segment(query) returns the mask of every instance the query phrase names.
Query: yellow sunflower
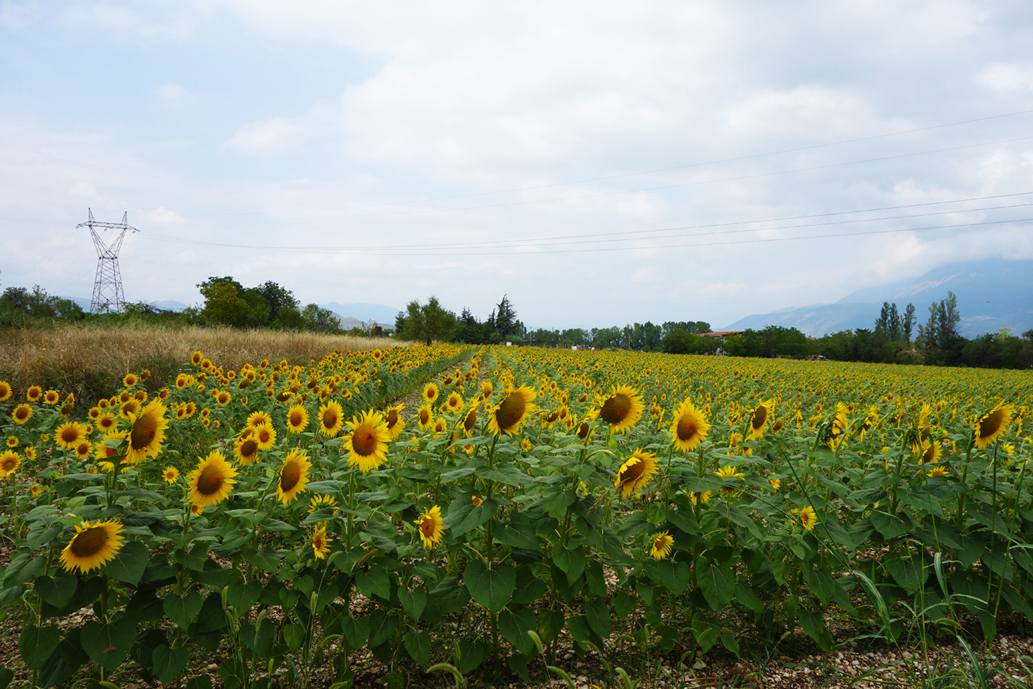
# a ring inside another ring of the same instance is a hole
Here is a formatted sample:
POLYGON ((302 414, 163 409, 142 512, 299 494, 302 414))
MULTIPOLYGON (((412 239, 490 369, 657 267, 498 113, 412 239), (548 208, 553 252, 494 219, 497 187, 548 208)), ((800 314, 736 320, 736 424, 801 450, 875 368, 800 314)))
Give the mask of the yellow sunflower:
POLYGON ((272 427, 273 423, 272 417, 267 413, 263 411, 257 411, 250 414, 247 419, 246 425, 253 428, 264 425, 272 427))
POLYGON ((232 400, 232 396, 230 392, 225 390, 219 390, 215 395, 215 400, 219 405, 224 407, 229 405, 232 400))
POLYGON ((665 559, 670 554, 674 542, 668 531, 664 531, 655 535, 651 541, 650 550, 650 555, 657 561, 665 559))
POLYGON ((132 424, 129 434, 130 443, 125 461, 129 464, 138 465, 147 457, 156 457, 162 453, 162 443, 165 438, 165 430, 169 424, 165 416, 167 409, 159 399, 155 398, 141 411, 132 417, 132 424))
POLYGON ((13 392, 12 386, 6 381, 0 380, 0 402, 6 401, 12 396, 13 392))
POLYGON ((320 509, 328 508, 332 510, 334 515, 338 514, 339 508, 336 500, 332 495, 318 494, 311 497, 308 511, 310 514, 320 509))
POLYGON ((338 402, 332 400, 320 407, 319 411, 320 431, 326 438, 333 438, 339 433, 344 423, 343 416, 343 410, 341 406, 338 402))
POLYGON ((405 425, 405 421, 401 414, 404 404, 400 404, 387 408, 384 415, 384 421, 391 440, 396 439, 402 432, 405 425))
POLYGON ((28 388, 26 394, 27 401, 34 402, 38 401, 41 397, 43 393, 42 388, 37 385, 33 385, 28 388))
POLYGON ((85 459, 90 456, 93 445, 89 440, 83 439, 75 446, 74 451, 76 455, 79 459, 85 459))
POLYGON ((763 436, 770 415, 774 407, 774 400, 767 400, 759 404, 751 413, 746 438, 747 440, 758 439, 763 436))
POLYGON ((769 483, 774 491, 780 491, 781 482, 780 478, 769 478, 769 483))
POLYGON ((817 520, 817 516, 813 508, 809 505, 802 509, 798 515, 802 526, 809 531, 813 530, 817 520))
POLYGON ((172 484, 176 483, 179 477, 179 473, 177 467, 170 466, 166 467, 163 473, 163 478, 167 483, 172 484))
POLYGON ((386 455, 390 434, 380 412, 366 411, 359 417, 355 417, 347 423, 351 429, 351 433, 345 437, 344 445, 349 451, 348 462, 349 466, 356 467, 363 473, 376 469, 386 462, 386 455))
POLYGON ((475 404, 464 414, 462 424, 463 430, 467 438, 472 436, 478 417, 478 406, 475 404))
POLYGON ((422 512, 418 519, 414 522, 418 528, 420 538, 425 548, 429 550, 435 545, 441 542, 444 532, 444 525, 439 506, 435 505, 430 508, 422 512))
POLYGON ((253 428, 253 436, 258 444, 258 449, 262 451, 268 450, 274 446, 277 436, 276 432, 271 425, 261 425, 253 428))
POLYGON ((106 432, 117 429, 118 421, 114 416, 109 413, 102 413, 96 419, 97 426, 102 432, 106 432))
POLYGON ((288 411, 286 425, 289 433, 301 433, 306 429, 309 421, 309 412, 305 406, 297 404, 290 407, 288 411))
POLYGON ((447 398, 444 406, 447 411, 454 414, 461 412, 464 406, 464 401, 461 395, 457 391, 452 391, 447 398))
POLYGON ((285 506, 298 497, 308 483, 308 471, 312 465, 308 458, 305 450, 291 450, 284 459, 278 474, 276 496, 285 506))
POLYGON ((0 478, 7 478, 16 472, 20 466, 21 462, 21 456, 16 452, 12 450, 5 450, 0 456, 0 478))
POLYGON ((123 546, 122 525, 113 518, 106 521, 91 523, 87 520, 81 525, 75 525, 76 533, 61 553, 60 561, 66 573, 76 570, 82 573, 88 573, 94 569, 99 569, 112 560, 123 546))
POLYGON ((246 466, 258 461, 259 444, 256 438, 250 434, 246 436, 242 435, 234 442, 234 456, 241 466, 246 466))
POLYGON ((226 459, 225 455, 220 450, 213 450, 204 458, 199 458, 199 464, 187 477, 189 491, 187 499, 194 506, 201 510, 211 505, 215 505, 226 499, 236 482, 237 470, 226 459))
POLYGON ((745 480, 744 477, 744 473, 738 472, 734 466, 730 465, 722 467, 716 471, 717 476, 723 478, 729 478, 745 480))
POLYGON ((536 406, 530 402, 536 398, 536 393, 527 386, 521 386, 509 392, 490 412, 489 430, 497 436, 504 432, 511 437, 519 431, 520 424, 526 420, 536 410, 536 406))
POLYGON ((710 428, 709 424, 703 414, 695 408, 689 397, 675 411, 670 430, 673 444, 676 449, 682 451, 693 451, 701 441, 705 439, 710 428))
POLYGON ((123 383, 127 388, 131 388, 135 386, 139 382, 137 376, 132 373, 127 373, 123 379, 123 383))
POLYGON ((984 449, 999 437, 1010 422, 1014 411, 1014 406, 1010 404, 998 404, 980 418, 976 423, 973 430, 976 449, 984 449))
POLYGON ((637 424, 643 413, 645 406, 642 398, 635 389, 627 385, 612 386, 608 395, 604 398, 597 398, 597 408, 590 413, 592 418, 600 418, 611 426, 612 432, 623 433, 629 430, 637 424))
POLYGON ((927 472, 927 476, 931 478, 934 477, 944 477, 949 475, 949 471, 942 466, 937 466, 927 472))
POLYGON ((621 488, 621 497, 626 498, 642 489, 656 472, 658 468, 654 453, 638 449, 623 463, 618 471, 614 486, 621 488))
POLYGON ((423 404, 417 412, 419 429, 424 431, 429 430, 433 425, 434 421, 433 412, 429 404, 423 404))
POLYGON ((108 460, 119 455, 119 447, 124 441, 128 435, 128 431, 110 431, 104 435, 102 439, 95 444, 95 457, 100 460, 108 460), (108 443, 112 440, 117 442, 108 443))
POLYGON ((67 450, 73 450, 76 446, 85 436, 85 429, 81 424, 74 422, 65 422, 56 429, 54 435, 55 443, 60 447, 67 450))
POLYGON ((428 382, 423 389, 422 396, 426 403, 432 403, 436 401, 440 394, 438 386, 433 382, 428 382))
POLYGON ((329 552, 332 539, 326 535, 326 528, 325 524, 319 524, 316 528, 313 535, 312 540, 313 553, 316 559, 324 559, 329 552))
POLYGON ((50 390, 45 393, 44 399, 45 403, 52 406, 56 404, 60 401, 60 394, 55 390, 50 390))

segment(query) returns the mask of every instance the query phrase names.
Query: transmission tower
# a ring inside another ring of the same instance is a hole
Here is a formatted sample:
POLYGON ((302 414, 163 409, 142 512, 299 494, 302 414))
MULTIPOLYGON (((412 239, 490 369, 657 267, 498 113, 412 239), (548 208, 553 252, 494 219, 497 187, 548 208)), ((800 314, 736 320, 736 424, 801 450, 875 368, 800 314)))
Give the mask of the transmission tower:
POLYGON ((118 260, 118 256, 126 231, 139 232, 136 228, 127 225, 127 211, 123 216, 121 223, 96 222, 90 208, 89 211, 89 221, 78 224, 77 228, 86 227, 90 229, 98 256, 98 262, 95 282, 90 309, 92 313, 111 312, 121 313, 124 300, 124 295, 118 260), (118 231, 117 236, 111 244, 105 244, 97 230, 110 230, 118 231))

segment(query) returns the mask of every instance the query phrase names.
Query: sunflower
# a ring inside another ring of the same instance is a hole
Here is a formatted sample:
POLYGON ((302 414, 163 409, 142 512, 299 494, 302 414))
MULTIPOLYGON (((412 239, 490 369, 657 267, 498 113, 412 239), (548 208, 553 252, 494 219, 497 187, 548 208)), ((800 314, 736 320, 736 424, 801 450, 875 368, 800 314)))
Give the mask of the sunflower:
POLYGON ((179 473, 177 468, 173 466, 169 466, 165 468, 163 474, 163 478, 167 484, 175 484, 179 477, 179 473))
POLYGON ((578 424, 575 432, 578 438, 583 441, 587 441, 589 437, 591 428, 587 422, 582 421, 578 424))
POLYGON ((289 433, 299 433, 304 431, 308 424, 309 420, 309 413, 306 407, 300 404, 297 404, 290 407, 288 411, 286 425, 289 433))
POLYGON ((1005 405, 998 404, 980 418, 976 423, 973 430, 976 449, 984 449, 998 438, 1003 432, 1005 427, 1010 423, 1014 410, 1014 406, 1009 404, 1005 405))
POLYGON ((264 451, 268 450, 274 446, 277 436, 276 431, 270 426, 263 425, 255 428, 253 436, 258 443, 258 449, 264 451))
POLYGON ((405 422, 401 414, 404 404, 399 404, 386 409, 384 416, 384 421, 389 434, 390 439, 393 440, 401 434, 405 426, 405 422))
POLYGON ((215 399, 218 404, 223 407, 227 406, 232 400, 232 396, 230 392, 225 390, 219 390, 215 395, 215 399))
POLYGON ((146 407, 132 418, 132 424, 129 434, 130 441, 126 459, 127 464, 139 465, 146 457, 157 457, 162 451, 162 443, 165 438, 165 431, 169 423, 165 416, 166 408, 157 397, 149 403, 146 407))
POLYGON ((30 491, 33 497, 39 497, 45 490, 44 485, 37 483, 35 483, 31 486, 30 491))
POLYGON ((5 443, 7 447, 12 448, 19 446, 19 441, 17 437, 13 436, 9 436, 6 440, 5 443))
POLYGON ((746 439, 749 440, 757 439, 763 436, 770 415, 774 405, 773 400, 768 400, 757 405, 750 414, 749 424, 746 433, 746 439))
POLYGON ((488 399, 491 395, 493 391, 493 383, 489 380, 484 380, 481 384, 481 393, 484 399, 488 399))
POLYGON ((809 505, 802 509, 798 515, 802 526, 809 531, 813 530, 817 520, 817 516, 813 508, 809 505))
POLYGON ((425 431, 430 429, 433 425, 434 421, 433 412, 429 404, 423 404, 417 412, 419 429, 425 431))
POLYGON ((423 389, 422 396, 426 403, 432 403, 437 400, 440 394, 438 386, 433 382, 428 382, 423 389))
POLYGON ((276 496, 285 506, 298 497, 308 483, 308 471, 312 465, 308 458, 305 450, 291 450, 285 457, 278 474, 276 496))
POLYGON ((78 571, 85 574, 94 569, 99 569, 112 560, 123 546, 122 525, 113 519, 92 523, 87 520, 81 525, 75 525, 76 532, 70 542, 63 550, 60 557, 61 564, 66 572, 78 571))
POLYGON ((338 402, 332 400, 320 407, 319 411, 320 431, 325 437, 330 438, 336 437, 343 425, 343 410, 341 406, 338 402))
POLYGON ((15 424, 24 424, 32 415, 32 407, 26 404, 20 404, 10 413, 10 417, 14 420, 15 424))
POLYGON ((140 403, 135 398, 127 401, 121 405, 119 415, 122 418, 128 420, 133 416, 139 413, 140 407, 140 403))
POLYGON ((597 408, 591 412, 591 418, 600 418, 610 425, 613 432, 624 433, 638 423, 643 413, 645 406, 641 397, 635 389, 626 385, 612 386, 607 396, 596 399, 597 408))
POLYGON ((73 450, 78 443, 84 438, 85 434, 83 426, 75 422, 66 422, 57 428, 54 435, 55 443, 60 447, 67 450, 73 450))
POLYGON ((134 387, 139 381, 136 375, 132 373, 127 373, 123 379, 123 385, 128 388, 134 387))
POLYGON ((435 505, 430 508, 422 512, 418 519, 414 521, 418 528, 420 538, 425 548, 429 550, 436 544, 441 542, 444 532, 444 525, 439 506, 435 505))
POLYGON ((261 411, 256 411, 249 415, 246 422, 246 426, 254 428, 263 425, 272 427, 273 423, 272 417, 268 413, 261 411))
POLYGON ((462 425, 464 433, 468 438, 472 436, 478 417, 478 407, 475 403, 463 416, 462 425))
POLYGON ((45 393, 44 398, 45 403, 52 406, 56 404, 60 401, 60 394, 55 390, 50 390, 45 393))
POLYGON ((195 366, 201 365, 203 359, 203 355, 201 351, 195 350, 191 357, 191 363, 195 366))
POLYGON ((105 434, 101 440, 96 442, 95 447, 95 457, 100 460, 106 460, 118 456, 119 452, 119 447, 124 441, 128 434, 128 431, 112 431, 105 434), (109 446, 108 441, 116 440, 118 443, 113 443, 109 446))
POLYGON ((642 489, 649 481, 652 475, 656 473, 658 466, 653 453, 638 448, 627 461, 623 463, 618 471, 614 486, 621 488, 621 497, 626 498, 642 489))
POLYGON ((20 467, 21 461, 21 456, 16 452, 12 450, 5 450, 0 456, 0 478, 6 478, 12 475, 20 467))
POLYGON ((934 477, 944 477, 949 475, 949 471, 942 466, 937 466, 927 472, 927 476, 931 478, 934 477))
POLYGON ((921 453, 919 459, 918 464, 933 464, 939 462, 942 450, 940 443, 934 439, 930 439, 923 443, 921 449, 921 453))
POLYGON ((334 515, 338 514, 339 508, 335 498, 331 495, 317 494, 310 499, 310 504, 308 510, 310 514, 318 510, 327 508, 332 509, 334 515))
POLYGON ((79 459, 85 459, 89 457, 93 448, 92 444, 89 440, 83 439, 75 446, 74 451, 76 455, 79 459))
POLYGON ((536 398, 536 393, 527 386, 521 386, 508 393, 491 411, 490 415, 489 430, 496 436, 505 433, 510 436, 519 432, 519 426, 527 417, 535 411, 536 406, 530 402, 536 398))
POLYGON ((12 396, 13 392, 12 386, 6 381, 0 380, 0 402, 3 402, 7 400, 12 396))
POLYGON ((723 478, 741 479, 744 480, 744 473, 736 471, 736 468, 731 465, 726 465, 716 471, 717 476, 723 478))
POLYGON ((650 550, 650 555, 657 561, 665 559, 670 553, 674 542, 668 531, 664 531, 655 535, 651 541, 650 550))
POLYGON ((332 539, 326 535, 326 528, 325 524, 321 524, 316 527, 312 539, 313 553, 316 559, 324 559, 329 552, 332 539))
POLYGON ((828 441, 829 447, 834 450, 845 440, 848 423, 847 415, 848 409, 846 405, 842 402, 837 402, 837 406, 836 411, 833 416, 829 430, 828 441))
POLYGON ((676 410, 670 428, 672 442, 676 450, 688 452, 694 450, 702 440, 706 438, 710 425, 701 412, 695 408, 691 399, 687 398, 676 410))
POLYGON ((475 507, 479 507, 483 503, 483 499, 476 495, 472 495, 471 497, 471 501, 472 503, 475 507))
POLYGON ((211 505, 215 505, 226 499, 236 482, 237 470, 226 459, 225 455, 220 450, 213 450, 204 458, 199 458, 198 466, 188 475, 187 480, 189 491, 187 498, 189 502, 200 510, 211 505))
POLYGON ((255 437, 250 436, 241 436, 234 442, 234 456, 242 466, 250 465, 258 460, 259 443, 255 437))
POLYGON ((41 397, 43 393, 42 388, 37 385, 33 385, 28 388, 26 394, 27 401, 34 402, 38 401, 41 397))
POLYGON ((457 392, 453 391, 448 396, 445 403, 445 408, 452 413, 458 413, 464 408, 464 401, 461 395, 457 392))
POLYGON ((371 411, 365 411, 358 417, 354 417, 348 424, 352 432, 345 437, 344 445, 349 451, 348 462, 349 466, 356 467, 363 473, 376 469, 386 461, 386 454, 390 433, 380 413, 371 411))
POLYGON ((769 483, 774 491, 779 491, 781 484, 781 480, 778 478, 771 477, 773 478, 769 478, 769 483))
POLYGON ((436 436, 440 435, 447 429, 448 425, 447 420, 443 417, 439 417, 434 420, 432 427, 432 433, 436 436))

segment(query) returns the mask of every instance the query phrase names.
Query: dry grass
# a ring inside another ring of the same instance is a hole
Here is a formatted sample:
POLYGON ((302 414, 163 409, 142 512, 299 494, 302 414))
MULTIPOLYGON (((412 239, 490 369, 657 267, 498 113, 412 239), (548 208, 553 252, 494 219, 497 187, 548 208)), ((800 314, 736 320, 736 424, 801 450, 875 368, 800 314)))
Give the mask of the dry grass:
POLYGON ((390 338, 368 338, 307 333, 235 330, 230 328, 172 328, 142 325, 120 327, 70 326, 56 328, 0 331, 0 378, 10 382, 19 396, 32 384, 66 393, 73 392, 80 401, 89 403, 109 394, 126 373, 149 369, 153 375, 147 386, 156 389, 166 385, 171 377, 187 365, 192 352, 197 349, 218 365, 235 370, 246 362, 258 363, 263 357, 275 362, 284 359, 293 364, 305 364, 334 350, 362 350, 406 345, 390 338))

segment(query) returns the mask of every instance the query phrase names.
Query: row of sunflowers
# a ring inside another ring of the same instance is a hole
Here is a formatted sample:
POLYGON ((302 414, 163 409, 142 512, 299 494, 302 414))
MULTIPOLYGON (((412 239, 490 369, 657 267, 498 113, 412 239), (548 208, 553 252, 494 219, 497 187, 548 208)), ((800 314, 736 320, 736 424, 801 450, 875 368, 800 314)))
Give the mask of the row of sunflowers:
POLYGON ((0 380, 2 525, 9 559, 0 576, 0 611, 20 621, 19 658, 0 678, 20 675, 35 687, 134 678, 206 689, 212 659, 223 687, 271 687, 283 674, 291 684, 348 686, 377 677, 397 686, 425 682, 430 669, 481 675, 490 683, 542 675, 568 648, 630 663, 656 653, 743 652, 778 640, 797 627, 826 652, 842 641, 847 622, 897 643, 921 635, 958 634, 972 618, 989 640, 1003 615, 1033 620, 1033 513, 1027 474, 1032 441, 1022 434, 1033 392, 1029 374, 631 353, 439 346, 331 354, 306 366, 262 361, 229 371, 197 352, 176 379, 158 387, 146 371, 128 373, 112 396, 85 408, 57 390, 15 390, 0 380))

